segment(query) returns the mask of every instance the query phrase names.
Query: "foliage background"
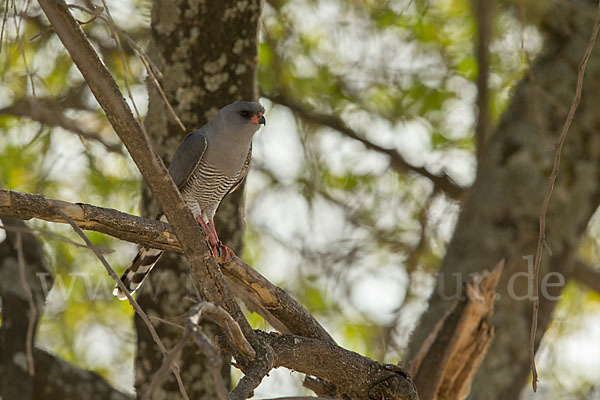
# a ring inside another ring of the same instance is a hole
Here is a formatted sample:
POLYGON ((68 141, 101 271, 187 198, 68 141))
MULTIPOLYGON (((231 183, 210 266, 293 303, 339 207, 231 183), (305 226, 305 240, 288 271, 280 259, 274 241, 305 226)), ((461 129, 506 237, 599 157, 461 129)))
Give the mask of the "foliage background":
MULTIPOLYGON (((394 1, 370 0, 272 0, 265 3, 259 55, 259 85, 269 124, 255 137, 253 166, 247 184, 247 228, 243 258, 293 295, 322 323, 342 346, 385 362, 398 362, 404 354, 409 332, 424 308, 459 211, 459 202, 436 188, 428 178, 395 165, 385 153, 371 150, 338 128, 345 126, 368 142, 396 152, 411 165, 449 178, 465 188, 474 180, 476 166, 474 137, 477 64, 475 56, 476 20, 469 0, 394 1), (325 124, 314 115, 334 115, 325 124)), ((0 64, 0 186, 75 202, 85 202, 139 215, 140 176, 64 50, 52 33, 41 29, 45 20, 35 2, 7 1, 0 64)), ((78 241, 67 226, 31 221, 43 233, 44 245, 56 280, 39 331, 38 344, 79 366, 99 372, 120 389, 132 391, 134 340, 130 306, 111 297, 112 282, 91 254, 46 233, 78 241)), ((523 398, 592 398, 600 376, 599 294, 572 282, 566 291, 538 355, 542 379, 539 395, 525 394, 523 398)), ((490 114, 494 125, 510 101, 511 91, 543 44, 537 22, 545 6, 540 3, 499 1, 495 10, 490 51, 490 114)), ((126 42, 122 51, 127 63, 127 77, 121 62, 122 55, 105 24, 98 19, 83 26, 126 94, 128 85, 142 116, 146 109, 145 69, 126 42)), ((144 49, 149 21, 150 1, 107 1, 115 23, 144 49)), ((257 395, 300 393, 299 374, 275 370, 257 391, 257 395)), ((113 251, 107 258, 116 270, 123 270, 136 252, 136 247, 90 231, 93 242, 113 251)), ((593 264, 598 263, 598 223, 595 217, 581 248, 581 256, 593 264)), ((87 13, 74 10, 81 22, 91 19, 87 13)), ((263 328, 262 319, 253 314, 250 321, 263 328)), ((92 2, 75 2, 90 8, 92 2)))

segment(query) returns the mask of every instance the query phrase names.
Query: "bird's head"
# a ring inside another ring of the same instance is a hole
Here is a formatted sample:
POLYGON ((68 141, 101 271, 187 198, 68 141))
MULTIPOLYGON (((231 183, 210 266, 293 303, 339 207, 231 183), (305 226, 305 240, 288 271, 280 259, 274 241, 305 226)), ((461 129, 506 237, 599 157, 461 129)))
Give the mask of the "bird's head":
POLYGON ((245 127, 255 131, 259 129, 261 124, 265 126, 266 122, 264 115, 265 109, 260 103, 254 102, 243 101, 231 104, 223 108, 219 111, 219 115, 221 118, 229 123, 234 124, 243 129, 245 127))

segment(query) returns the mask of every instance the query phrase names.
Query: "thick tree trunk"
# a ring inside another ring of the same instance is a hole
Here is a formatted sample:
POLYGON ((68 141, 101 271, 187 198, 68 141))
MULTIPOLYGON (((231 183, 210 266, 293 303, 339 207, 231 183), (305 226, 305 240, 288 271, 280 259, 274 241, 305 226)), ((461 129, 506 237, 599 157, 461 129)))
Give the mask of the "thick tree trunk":
MULTIPOLYGON (((590 1, 555 2, 541 25, 546 35, 545 48, 532 67, 534 82, 524 79, 517 87, 510 105, 489 143, 477 178, 462 211, 442 265, 437 286, 429 302, 429 310, 423 317, 413 336, 410 348, 414 353, 452 304, 448 298, 460 292, 460 281, 467 279, 468 275, 505 257, 506 268, 498 288, 500 296, 493 319, 497 336, 478 374, 471 393, 472 399, 517 399, 529 376, 528 343, 532 304, 528 293, 528 283, 524 273, 528 271, 527 257, 533 257, 537 243, 539 214, 551 169, 555 143, 574 95, 577 71, 592 30, 595 3, 590 1)), ((540 273, 541 291, 537 341, 538 345, 549 323, 558 296, 565 285, 549 286, 559 282, 559 277, 549 275, 552 271, 566 276, 586 227, 600 200, 600 149, 598 101, 600 90, 600 55, 597 51, 592 54, 586 72, 582 98, 563 151, 560 172, 547 215, 547 239, 553 255, 545 254, 540 273)))
MULTIPOLYGON (((261 0, 209 2, 154 0, 153 5, 149 55, 162 72, 161 84, 167 98, 186 127, 185 133, 174 120, 155 87, 149 82, 149 107, 144 126, 167 165, 178 145, 187 133, 202 126, 223 106, 236 101, 257 99, 256 75, 258 30, 262 5, 261 0)), ((151 315, 172 319, 187 311, 196 297, 188 265, 181 257, 167 253, 155 268, 138 299, 141 306, 151 315)), ((243 187, 223 201, 216 216, 216 226, 221 240, 239 254, 242 249, 243 217, 243 187)), ((182 352, 181 375, 191 399, 216 399, 210 375, 205 371, 202 357, 193 346, 182 352)), ((162 357, 143 322, 136 315, 135 322, 138 338, 138 349, 136 361, 136 387, 140 395, 148 385, 154 372, 158 370, 162 362, 162 357)), ((160 323, 155 325, 167 348, 173 347, 181 335, 181 330, 160 323)), ((158 398, 180 398, 180 392, 171 375, 163 384, 158 398)), ((143 187, 143 213, 148 216, 156 214, 156 207, 148 187, 143 187)), ((223 376, 229 382, 229 357, 224 355, 223 376)))

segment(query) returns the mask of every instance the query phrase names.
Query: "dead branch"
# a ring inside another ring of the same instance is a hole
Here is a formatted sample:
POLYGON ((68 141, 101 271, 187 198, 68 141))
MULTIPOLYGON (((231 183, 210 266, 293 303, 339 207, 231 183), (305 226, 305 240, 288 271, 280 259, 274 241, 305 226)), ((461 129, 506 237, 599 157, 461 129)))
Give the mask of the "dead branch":
POLYGON ((337 389, 334 385, 319 378, 314 377, 310 376, 305 376, 303 382, 303 386, 308 389, 312 391, 319 396, 323 397, 332 398, 336 395, 337 389))
POLYGON ((274 366, 273 362, 274 352, 272 348, 268 345, 264 347, 266 351, 262 354, 260 360, 255 360, 250 367, 245 371, 245 375, 242 377, 230 395, 231 400, 244 400, 253 397, 255 388, 258 387, 262 380, 274 366))
POLYGON ((472 281, 465 284, 460 299, 445 317, 441 320, 425 342, 411 363, 411 371, 419 391, 420 400, 451 399, 462 399, 467 395, 474 376, 486 353, 492 341, 494 334, 494 329, 489 320, 493 313, 495 288, 498 283, 504 264, 504 259, 496 265, 491 273, 485 271, 475 276, 472 281))

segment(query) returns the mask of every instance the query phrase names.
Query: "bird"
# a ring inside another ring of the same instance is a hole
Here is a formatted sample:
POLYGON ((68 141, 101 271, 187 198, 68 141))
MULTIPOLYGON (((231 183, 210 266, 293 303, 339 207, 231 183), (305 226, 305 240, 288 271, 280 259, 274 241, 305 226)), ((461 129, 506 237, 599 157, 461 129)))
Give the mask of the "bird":
MULTIPOLYGON (((217 262, 224 263, 235 256, 234 252, 220 241, 214 225, 213 219, 219 205, 224 197, 238 188, 247 175, 252 153, 252 138, 262 125, 266 125, 265 110, 261 103, 250 101, 240 101, 221 108, 213 119, 200 128, 189 133, 180 144, 176 150, 169 166, 168 171, 181 193, 183 200, 201 226, 213 255, 217 262)), ((162 255, 163 251, 143 246, 140 250, 122 276, 121 280, 132 295, 140 288, 143 282, 162 255)), ((117 285, 112 293, 122 300, 128 298, 117 285)), ((156 219, 167 222, 165 215, 159 211, 156 219)))

